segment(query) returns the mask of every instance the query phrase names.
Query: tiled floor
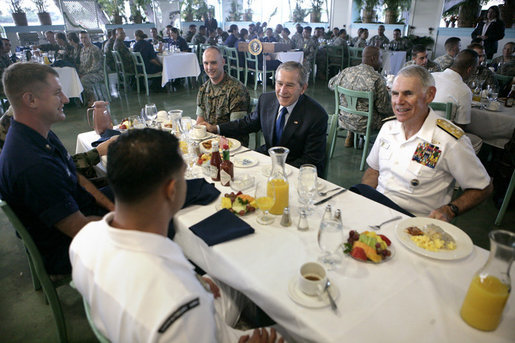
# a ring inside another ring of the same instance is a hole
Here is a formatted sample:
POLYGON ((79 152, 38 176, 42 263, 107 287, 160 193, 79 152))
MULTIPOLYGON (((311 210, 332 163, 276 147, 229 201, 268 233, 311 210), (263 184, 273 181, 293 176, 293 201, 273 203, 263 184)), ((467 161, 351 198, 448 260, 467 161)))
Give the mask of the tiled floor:
MULTIPOLYGON (((42 294, 33 290, 28 266, 21 242, 15 236, 12 228, 3 214, 0 214, 0 342, 56 342, 57 338, 55 326, 50 307, 45 304, 42 294)), ((112 100, 111 111, 116 122, 126 116, 138 113, 145 104, 151 102, 156 104, 159 110, 182 109, 187 116, 195 117, 197 89, 181 88, 171 93, 161 93, 153 94, 148 98, 133 91, 119 99, 112 100)), ((362 174, 359 167, 362 151, 343 147, 343 139, 339 139, 334 158, 329 163, 329 180, 339 185, 347 187, 360 181, 362 174)), ((95 339, 87 323, 80 296, 72 289, 66 286, 59 290, 63 305, 71 342, 94 342, 95 339)), ((474 210, 458 218, 455 224, 468 233, 472 238, 475 244, 488 249, 488 232, 494 228, 493 224, 497 211, 490 198, 474 210)), ((87 109, 69 105, 66 110, 67 120, 55 125, 54 130, 71 154, 75 153, 76 134, 89 130, 85 114, 87 109)), ((327 89, 325 81, 317 80, 315 86, 310 86, 307 93, 317 99, 329 113, 334 112, 334 95, 327 89)), ((509 210, 500 228, 515 230, 515 210, 509 210)), ((251 96, 257 97, 261 93, 250 90, 251 96)))

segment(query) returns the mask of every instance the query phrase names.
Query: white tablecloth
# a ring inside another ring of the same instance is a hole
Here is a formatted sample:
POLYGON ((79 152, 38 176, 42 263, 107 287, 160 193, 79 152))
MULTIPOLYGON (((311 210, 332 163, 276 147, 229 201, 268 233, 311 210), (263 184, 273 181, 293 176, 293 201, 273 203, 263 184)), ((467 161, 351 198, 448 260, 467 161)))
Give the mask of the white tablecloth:
POLYGON ((502 149, 511 137, 515 128, 515 108, 508 108, 502 105, 500 113, 476 108, 471 108, 471 123, 465 127, 465 131, 472 133, 482 138, 485 143, 502 149))
POLYGON ((68 98, 79 97, 80 99, 83 88, 77 72, 75 68, 69 67, 55 67, 52 69, 56 70, 59 75, 59 79, 61 83, 63 92, 68 98))
POLYGON ((285 62, 292 61, 300 63, 302 63, 304 55, 303 51, 288 51, 286 52, 280 52, 274 53, 272 54, 273 58, 278 60, 284 63, 285 62))
POLYGON ((198 61, 196 54, 188 52, 183 52, 179 53, 175 53, 166 55, 158 55, 159 59, 163 65, 162 78, 162 86, 164 87, 169 80, 178 78, 189 77, 198 77, 200 74, 200 69, 198 61))
POLYGON ((382 67, 383 65, 383 70, 386 70, 388 74, 396 75, 400 69, 401 69, 405 62, 406 56, 406 51, 389 51, 381 50, 381 54, 383 62, 382 67))
MULTIPOLYGON (((292 167, 286 167, 294 172, 289 176, 290 188, 290 206, 294 224, 289 228, 280 227, 278 217, 270 227, 256 223, 256 213, 241 217, 255 229, 254 234, 210 247, 187 228, 216 212, 215 203, 205 206, 192 206, 180 211, 174 219, 177 233, 174 240, 181 246, 186 256, 211 275, 245 294, 260 307, 283 328, 293 341, 306 342, 344 342, 350 339, 357 342, 380 341, 391 342, 515 342, 515 297, 509 298, 501 324, 495 332, 482 332, 468 326, 458 314, 473 274, 486 262, 488 251, 475 246, 470 256, 458 261, 439 261, 420 256, 406 249, 394 234, 395 223, 386 224, 380 231, 392 240, 395 254, 390 261, 377 265, 359 262, 344 256, 342 267, 328 274, 331 281, 340 291, 340 296, 336 301, 339 308, 339 315, 334 314, 329 307, 318 309, 305 308, 292 301, 288 295, 288 284, 304 262, 316 260, 321 254, 316 242, 317 230, 325 204, 317 207, 315 214, 309 217, 310 231, 300 232, 296 229, 298 206, 295 187, 298 170, 292 167)), ((350 229, 365 230, 367 224, 376 224, 399 213, 348 191, 325 203, 342 210, 345 237, 350 229)), ((261 172, 262 167, 271 163, 269 157, 253 152, 242 154, 260 161, 257 166, 245 169, 234 168, 235 176, 251 175, 265 181, 261 172)), ((89 148, 89 143, 96 138, 94 133, 85 133, 78 136, 77 149, 89 148)), ((233 190, 216 183, 222 194, 233 190)), ((335 185, 324 182, 327 188, 335 185)))

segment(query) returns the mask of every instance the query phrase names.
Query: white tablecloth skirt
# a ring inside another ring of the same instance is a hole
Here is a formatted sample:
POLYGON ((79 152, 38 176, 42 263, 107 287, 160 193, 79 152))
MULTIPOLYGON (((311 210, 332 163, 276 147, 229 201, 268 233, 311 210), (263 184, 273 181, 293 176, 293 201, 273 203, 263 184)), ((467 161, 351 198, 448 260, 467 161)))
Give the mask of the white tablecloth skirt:
POLYGON ((169 80, 178 78, 191 77, 198 77, 200 74, 200 67, 197 58, 196 54, 192 53, 184 52, 158 56, 160 60, 163 65, 162 78, 162 86, 164 87, 169 80))
POLYGON ((75 68, 69 67, 55 67, 52 69, 56 70, 59 75, 59 79, 61 83, 63 92, 68 98, 79 97, 80 99, 83 88, 77 72, 75 68))
POLYGON ((386 70, 388 74, 396 75, 400 70, 404 64, 406 59, 406 51, 386 51, 382 50, 383 70, 386 70))

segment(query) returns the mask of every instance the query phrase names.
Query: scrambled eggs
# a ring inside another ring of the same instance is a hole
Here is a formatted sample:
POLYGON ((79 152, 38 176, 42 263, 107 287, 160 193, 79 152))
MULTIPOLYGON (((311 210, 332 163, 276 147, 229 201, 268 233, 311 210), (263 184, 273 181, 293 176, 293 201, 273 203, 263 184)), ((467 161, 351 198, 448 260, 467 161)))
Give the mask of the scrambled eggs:
POLYGON ((455 242, 447 242, 447 244, 444 240, 435 237, 431 238, 425 234, 424 235, 414 236, 410 236, 410 239, 418 246, 424 249, 431 251, 436 252, 442 249, 449 250, 453 250, 457 248, 455 242))

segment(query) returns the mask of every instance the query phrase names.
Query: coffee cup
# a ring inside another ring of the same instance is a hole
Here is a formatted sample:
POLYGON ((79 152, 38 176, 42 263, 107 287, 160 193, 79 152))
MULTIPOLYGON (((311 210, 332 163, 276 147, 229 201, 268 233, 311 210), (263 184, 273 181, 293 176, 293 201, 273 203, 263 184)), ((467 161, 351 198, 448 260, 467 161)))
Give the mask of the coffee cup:
POLYGON ((323 290, 327 280, 326 272, 323 266, 318 263, 314 262, 307 262, 301 266, 298 285, 300 290, 307 295, 312 296, 316 296, 320 294, 323 290))
POLYGON ((194 125, 192 130, 191 133, 194 138, 202 138, 206 136, 206 126, 202 125, 194 125))

